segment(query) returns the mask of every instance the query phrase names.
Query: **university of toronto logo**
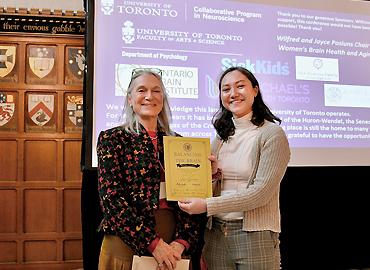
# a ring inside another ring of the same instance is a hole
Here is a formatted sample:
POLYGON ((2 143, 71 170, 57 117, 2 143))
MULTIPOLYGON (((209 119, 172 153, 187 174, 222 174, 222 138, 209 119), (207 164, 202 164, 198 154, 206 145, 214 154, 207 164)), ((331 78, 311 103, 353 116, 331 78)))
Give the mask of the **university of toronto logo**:
POLYGON ((124 23, 124 27, 122 27, 122 37, 123 41, 127 44, 131 44, 135 39, 135 29, 133 27, 133 23, 130 21, 125 21, 124 23))
POLYGON ((101 0, 101 10, 104 14, 105 15, 111 15, 114 10, 114 0, 101 0))

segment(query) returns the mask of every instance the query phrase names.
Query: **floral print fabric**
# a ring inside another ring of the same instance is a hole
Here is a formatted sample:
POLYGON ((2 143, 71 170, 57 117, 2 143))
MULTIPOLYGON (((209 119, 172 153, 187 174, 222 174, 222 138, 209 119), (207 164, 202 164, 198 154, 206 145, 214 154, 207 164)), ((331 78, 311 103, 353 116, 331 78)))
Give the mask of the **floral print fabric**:
MULTIPOLYGON (((103 213, 103 219, 98 229, 110 235, 117 235, 138 255, 148 254, 148 247, 154 239, 158 236, 155 229, 156 224, 153 212, 159 208, 160 166, 157 152, 145 129, 138 134, 128 132, 122 127, 117 127, 100 133, 97 146, 98 164, 98 184, 100 200, 103 213)), ((192 253, 197 243, 202 218, 198 215, 190 215, 180 210, 176 202, 167 202, 173 210, 176 222, 176 232, 175 239, 183 239, 189 243, 190 247, 187 253, 192 253)), ((159 133, 157 149, 163 159, 163 134, 159 133)))

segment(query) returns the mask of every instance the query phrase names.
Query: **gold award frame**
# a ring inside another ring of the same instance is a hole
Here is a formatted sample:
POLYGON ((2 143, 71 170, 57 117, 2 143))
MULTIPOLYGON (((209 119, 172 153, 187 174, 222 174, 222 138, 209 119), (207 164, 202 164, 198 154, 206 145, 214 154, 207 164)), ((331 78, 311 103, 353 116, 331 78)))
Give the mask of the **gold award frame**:
POLYGON ((211 152, 210 149, 210 138, 196 138, 184 137, 164 136, 164 152, 165 172, 166 194, 167 200, 174 201, 187 198, 207 198, 212 196, 211 163, 208 158, 211 152))

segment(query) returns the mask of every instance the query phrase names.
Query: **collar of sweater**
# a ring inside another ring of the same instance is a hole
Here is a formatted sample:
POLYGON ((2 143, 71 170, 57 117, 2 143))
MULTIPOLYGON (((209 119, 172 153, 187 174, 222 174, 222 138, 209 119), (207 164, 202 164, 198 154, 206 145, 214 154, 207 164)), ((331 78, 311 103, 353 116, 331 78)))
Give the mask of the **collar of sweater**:
POLYGON ((251 111, 251 112, 244 116, 239 118, 234 118, 233 116, 232 120, 236 128, 252 128, 256 126, 251 122, 253 111, 251 111))

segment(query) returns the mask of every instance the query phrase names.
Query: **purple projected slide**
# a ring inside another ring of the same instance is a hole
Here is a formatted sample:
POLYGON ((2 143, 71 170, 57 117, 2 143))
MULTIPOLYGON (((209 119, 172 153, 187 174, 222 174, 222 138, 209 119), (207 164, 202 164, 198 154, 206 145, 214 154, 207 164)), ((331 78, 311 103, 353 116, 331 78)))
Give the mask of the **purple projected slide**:
MULTIPOLYGON (((221 72, 230 66, 244 66, 255 74, 260 83, 263 98, 275 114, 280 117, 292 148, 370 148, 370 16, 362 15, 226 1, 189 1, 146 1, 102 0, 95 3, 95 28, 94 113, 93 148, 100 131, 120 124, 123 104, 132 69, 136 67, 155 67, 163 70, 163 79, 168 92, 173 116, 172 129, 185 136, 214 138, 215 133, 211 123, 212 116, 218 107, 218 78, 221 72)), ((95 149, 93 151, 93 165, 96 165, 95 149)))

